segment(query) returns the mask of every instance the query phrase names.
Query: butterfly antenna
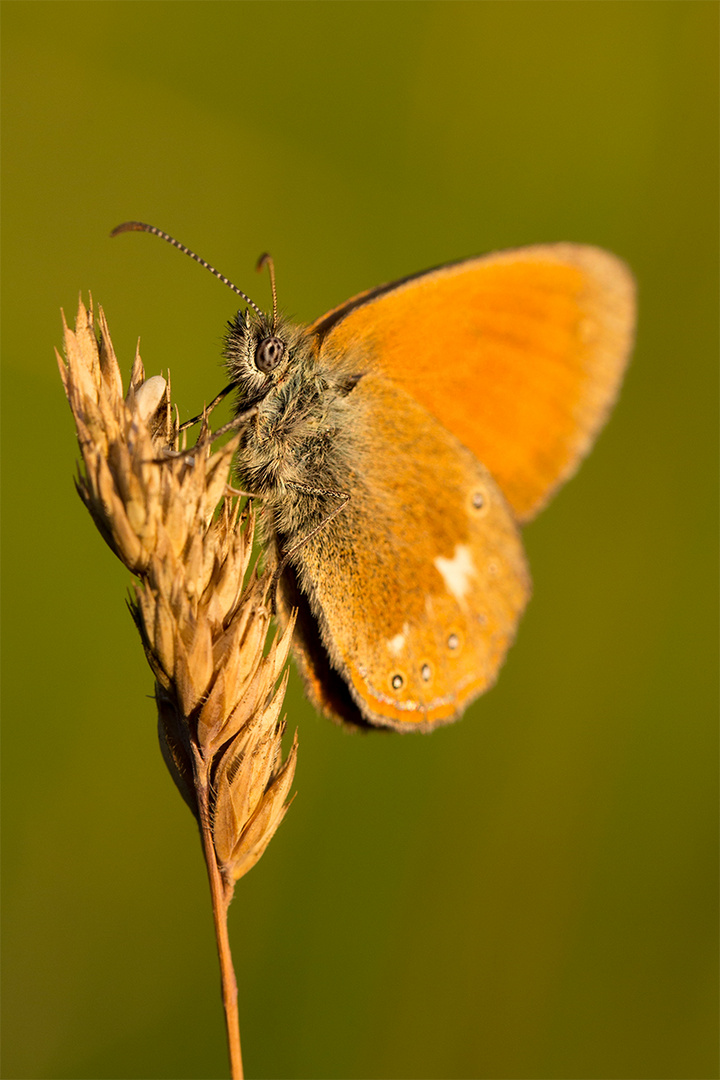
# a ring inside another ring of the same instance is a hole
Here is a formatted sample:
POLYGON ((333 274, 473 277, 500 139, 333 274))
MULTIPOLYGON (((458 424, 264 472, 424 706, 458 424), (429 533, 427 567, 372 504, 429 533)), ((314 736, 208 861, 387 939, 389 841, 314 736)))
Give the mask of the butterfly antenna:
MULTIPOLYGON (((191 258, 209 271, 251 306, 260 317, 264 317, 264 313, 243 291, 238 288, 226 277, 205 260, 200 257, 187 247, 176 240, 167 233, 154 226, 141 222, 129 221, 121 224, 111 231, 111 238, 123 232, 136 231, 148 232, 164 240, 191 258)), ((273 280, 273 299, 274 297, 274 277, 273 280)), ((274 308, 274 322, 276 317, 276 312, 274 308)))
POLYGON ((277 313, 278 315, 276 284, 275 278, 274 263, 273 259, 268 253, 264 253, 259 259, 255 269, 259 272, 267 265, 269 273, 272 293, 273 307, 273 331, 275 331, 277 324, 277 313))

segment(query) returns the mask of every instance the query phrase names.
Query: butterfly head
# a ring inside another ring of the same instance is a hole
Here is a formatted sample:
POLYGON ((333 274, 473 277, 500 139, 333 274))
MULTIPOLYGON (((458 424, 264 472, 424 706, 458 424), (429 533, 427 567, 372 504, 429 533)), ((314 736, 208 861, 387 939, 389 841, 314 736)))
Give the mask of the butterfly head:
POLYGON ((272 388, 285 379, 290 368, 302 335, 299 329, 282 318, 266 316, 247 309, 238 311, 234 319, 228 322, 224 346, 224 355, 227 361, 230 380, 236 384, 243 397, 264 397, 272 388))

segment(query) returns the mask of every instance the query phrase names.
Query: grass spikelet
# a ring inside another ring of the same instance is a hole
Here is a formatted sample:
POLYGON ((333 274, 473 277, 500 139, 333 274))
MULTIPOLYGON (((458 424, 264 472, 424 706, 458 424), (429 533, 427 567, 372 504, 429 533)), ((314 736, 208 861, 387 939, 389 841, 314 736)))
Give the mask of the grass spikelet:
POLYGON ((140 355, 136 353, 126 394, 102 308, 96 318, 80 299, 74 330, 64 324, 64 360, 57 354, 60 373, 76 425, 82 459, 76 487, 104 540, 136 578, 130 609, 155 679, 159 737, 163 757, 178 789, 198 821, 210 881, 233 1077, 242 1077, 236 986, 227 934, 227 912, 236 881, 257 862, 285 814, 296 763, 297 737, 284 761, 280 744, 286 726, 280 715, 287 678, 281 676, 288 652, 293 622, 266 647, 271 619, 269 596, 272 570, 249 571, 255 520, 253 511, 227 497, 232 460, 240 440, 238 435, 214 452, 203 431, 194 450, 177 454, 177 426, 171 403, 169 382, 157 376, 147 379, 140 355))

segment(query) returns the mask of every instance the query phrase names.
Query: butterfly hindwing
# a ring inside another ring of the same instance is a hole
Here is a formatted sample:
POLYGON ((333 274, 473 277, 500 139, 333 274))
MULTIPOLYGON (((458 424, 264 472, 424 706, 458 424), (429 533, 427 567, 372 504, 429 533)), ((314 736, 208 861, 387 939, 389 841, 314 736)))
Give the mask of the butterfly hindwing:
POLYGON ((369 371, 352 392, 351 440, 346 482, 351 498, 341 513, 298 549, 292 560, 295 577, 312 609, 300 657, 312 694, 323 707, 343 716, 343 707, 332 701, 323 653, 341 677, 364 721, 399 728, 428 728, 456 718, 473 698, 492 685, 509 646, 529 593, 529 579, 518 531, 505 499, 487 470, 416 401, 381 375, 369 371), (317 625, 321 640, 308 640, 317 625))

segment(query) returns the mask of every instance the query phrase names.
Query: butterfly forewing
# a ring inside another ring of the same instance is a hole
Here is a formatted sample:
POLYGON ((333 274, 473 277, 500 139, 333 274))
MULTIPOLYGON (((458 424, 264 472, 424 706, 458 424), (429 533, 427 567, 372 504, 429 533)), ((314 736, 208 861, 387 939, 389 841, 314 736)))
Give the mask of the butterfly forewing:
POLYGON ((360 296, 325 316, 314 325, 324 352, 371 349, 387 376, 412 394, 490 470, 520 522, 529 520, 572 473, 590 447, 615 398, 632 342, 634 311, 634 283, 624 263, 605 251, 581 245, 558 244, 499 253, 446 266, 360 296))

